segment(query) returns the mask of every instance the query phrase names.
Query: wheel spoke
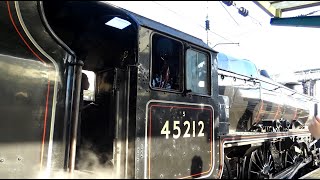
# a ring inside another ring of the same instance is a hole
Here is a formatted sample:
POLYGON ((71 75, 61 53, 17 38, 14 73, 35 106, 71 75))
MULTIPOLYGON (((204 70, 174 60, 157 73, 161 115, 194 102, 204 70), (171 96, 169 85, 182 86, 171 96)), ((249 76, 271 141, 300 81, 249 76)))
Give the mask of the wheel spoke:
POLYGON ((261 163, 262 165, 264 161, 264 157, 261 150, 257 152, 260 154, 261 159, 261 163))
POLYGON ((271 166, 274 162, 275 161, 271 161, 269 165, 271 168, 271 166))
POLYGON ((268 161, 269 154, 270 152, 267 148, 266 146, 264 150, 265 154, 265 163, 269 162, 268 161))
POLYGON ((288 156, 290 157, 292 161, 294 160, 292 156, 290 154, 292 153, 288 152, 288 156))
POLYGON ((257 160, 261 163, 259 164, 263 164, 262 160, 260 158, 259 154, 257 153, 254 154, 257 156, 257 160))
POLYGON ((270 155, 268 160, 268 164, 270 164, 272 156, 270 155))
POLYGON ((254 159, 250 160, 260 169, 258 170, 262 170, 262 167, 258 165, 254 159))
POLYGON ((262 151, 259 151, 261 159, 261 163, 262 165, 264 161, 263 157, 264 157, 262 153, 262 151))

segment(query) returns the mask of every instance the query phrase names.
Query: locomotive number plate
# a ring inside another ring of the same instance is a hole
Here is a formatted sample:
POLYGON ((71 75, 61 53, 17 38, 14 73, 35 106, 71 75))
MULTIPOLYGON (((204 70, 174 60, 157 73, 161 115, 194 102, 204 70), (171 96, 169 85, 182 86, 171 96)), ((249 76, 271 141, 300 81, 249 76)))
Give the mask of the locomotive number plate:
POLYGON ((187 104, 160 102, 152 102, 148 104, 147 119, 147 131, 146 136, 147 154, 147 168, 146 178, 191 178, 207 176, 211 173, 213 166, 213 110, 211 106, 192 104, 187 104))

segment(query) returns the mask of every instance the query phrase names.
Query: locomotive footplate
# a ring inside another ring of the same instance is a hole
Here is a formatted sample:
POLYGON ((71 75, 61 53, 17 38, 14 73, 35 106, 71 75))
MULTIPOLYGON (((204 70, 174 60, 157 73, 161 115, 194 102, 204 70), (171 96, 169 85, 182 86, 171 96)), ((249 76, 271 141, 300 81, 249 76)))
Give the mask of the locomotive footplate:
POLYGON ((181 103, 155 102, 150 102, 147 107, 147 132, 146 136, 147 166, 146 178, 184 178, 207 177, 213 172, 213 158, 214 154, 213 149, 213 109, 210 105, 181 103))

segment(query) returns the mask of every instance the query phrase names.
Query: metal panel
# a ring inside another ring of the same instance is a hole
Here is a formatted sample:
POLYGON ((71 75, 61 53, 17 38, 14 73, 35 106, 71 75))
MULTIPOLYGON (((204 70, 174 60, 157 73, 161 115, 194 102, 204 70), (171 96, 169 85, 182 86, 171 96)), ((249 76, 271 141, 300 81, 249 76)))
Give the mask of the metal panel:
POLYGON ((319 28, 320 26, 320 16, 303 16, 301 17, 280 18, 271 18, 270 24, 272 25, 281 26, 289 26, 304 27, 319 28))
MULTIPOLYGON (((148 108, 149 99, 153 99, 153 102, 160 101, 170 103, 181 103, 178 105, 187 104, 206 104, 212 106, 213 128, 212 126, 213 137, 206 143, 210 145, 210 141, 218 142, 219 124, 218 87, 216 67, 217 67, 213 51, 208 51, 197 46, 196 47, 206 52, 210 53, 211 67, 211 81, 212 87, 211 91, 212 95, 207 97, 190 94, 185 95, 180 92, 174 92, 162 90, 151 89, 149 84, 150 80, 150 70, 149 72, 151 57, 151 35, 153 31, 142 26, 139 32, 139 57, 138 62, 139 62, 137 75, 137 100, 136 129, 135 152, 135 178, 149 178, 148 165, 149 158, 148 153, 148 129, 149 125, 148 120, 150 116, 148 108)), ((219 159, 219 146, 217 145, 212 147, 213 149, 211 153, 216 152, 212 154, 213 160, 211 169, 207 168, 202 172, 209 171, 200 175, 202 178, 207 177, 211 177, 218 178, 219 176, 218 172, 221 165, 219 159)), ((190 176, 190 173, 182 172, 176 172, 176 177, 174 172, 166 174, 164 169, 162 169, 172 165, 173 161, 167 165, 163 163, 160 169, 152 167, 151 178, 183 178, 183 175, 190 176)), ((188 164, 191 165, 191 160, 187 160, 183 161, 188 164)), ((157 138, 163 139, 161 138, 158 133, 157 138)), ((170 111, 166 112, 169 117, 170 111)), ((207 157, 204 161, 202 157, 203 162, 207 161, 207 157)), ((162 149, 157 153, 162 153, 162 149)))
POLYGON ((185 178, 206 176, 211 173, 213 166, 213 141, 211 141, 213 137, 212 131, 213 125, 213 107, 201 104, 180 103, 156 101, 151 101, 148 105, 147 121, 148 127, 147 147, 148 167, 147 178, 185 178), (166 132, 170 133, 170 135, 164 133, 166 132))
POLYGON ((0 63, 1 82, 6 85, 0 91, 2 96, 1 105, 2 106, 1 133, 0 161, 2 166, 0 169, 2 178, 35 178, 40 174, 34 173, 47 168, 63 168, 65 148, 63 138, 64 127, 63 114, 65 106, 65 94, 60 92, 65 91, 65 76, 63 73, 64 59, 70 57, 52 38, 46 29, 43 25, 37 9, 37 2, 2 2, 0 5, 0 10, 3 14, 0 19, 0 22, 6 26, 1 34, 0 53, 1 54, 0 63))

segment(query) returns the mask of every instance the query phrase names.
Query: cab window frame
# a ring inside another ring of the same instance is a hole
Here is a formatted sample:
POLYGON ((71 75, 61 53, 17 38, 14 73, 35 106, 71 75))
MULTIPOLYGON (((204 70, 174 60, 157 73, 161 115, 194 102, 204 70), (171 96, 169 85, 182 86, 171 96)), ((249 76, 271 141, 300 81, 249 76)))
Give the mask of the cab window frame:
POLYGON ((183 41, 178 39, 171 36, 166 35, 158 32, 152 32, 150 36, 150 54, 149 77, 149 88, 155 91, 159 91, 173 93, 182 94, 184 91, 185 87, 184 83, 185 85, 184 78, 185 80, 184 66, 185 56, 184 45, 183 41), (181 46, 181 53, 179 56, 179 70, 178 74, 179 78, 179 89, 173 89, 159 88, 155 87, 152 85, 153 77, 153 65, 154 61, 155 61, 153 57, 155 56, 154 53, 154 42, 153 44, 154 37, 155 35, 167 38, 180 44, 181 46))
POLYGON ((212 58, 211 54, 208 50, 191 45, 189 45, 189 48, 186 48, 184 54, 185 54, 184 59, 184 66, 185 78, 184 76, 185 82, 185 86, 186 90, 190 90, 192 91, 188 93, 190 94, 199 96, 210 97, 212 96, 212 91, 211 87, 212 83, 211 70, 212 66, 211 61, 212 63, 212 58), (207 94, 205 94, 194 92, 190 89, 187 88, 188 75, 187 74, 187 58, 188 54, 187 51, 190 50, 200 53, 204 54, 207 58, 207 73, 206 77, 207 85, 207 90, 208 90, 207 94))

